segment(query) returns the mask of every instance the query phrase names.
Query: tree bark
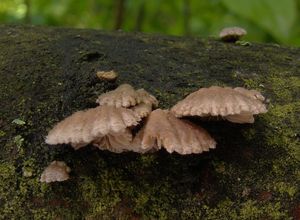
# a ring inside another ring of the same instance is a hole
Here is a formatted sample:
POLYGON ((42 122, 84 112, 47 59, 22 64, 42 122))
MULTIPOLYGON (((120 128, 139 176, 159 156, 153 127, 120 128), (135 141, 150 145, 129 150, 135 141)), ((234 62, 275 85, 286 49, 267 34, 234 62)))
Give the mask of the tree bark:
POLYGON ((163 219, 286 219, 299 217, 299 190, 300 176, 299 172, 300 90, 300 49, 277 45, 252 43, 247 46, 222 42, 217 39, 186 38, 149 35, 139 33, 105 32, 94 30, 22 26, 0 26, 0 114, 0 218, 7 219, 163 219), (216 149, 204 154, 182 156, 161 151, 153 154, 141 155, 133 153, 116 154, 88 147, 75 151, 68 145, 50 146, 44 143, 44 136, 56 122, 76 111, 96 106, 96 96, 110 90, 123 83, 128 83, 137 88, 144 88, 158 98, 160 108, 169 108, 185 96, 201 87, 216 85, 236 87, 240 86, 261 91, 268 100, 268 114, 257 116, 254 124, 238 125, 223 121, 202 121, 198 119, 190 119, 208 130, 218 143, 216 149), (39 183, 41 171, 53 160, 63 160, 72 168, 71 179, 65 182, 50 184, 39 183), (100 81, 96 76, 97 70, 116 70, 120 78, 114 83, 100 81))

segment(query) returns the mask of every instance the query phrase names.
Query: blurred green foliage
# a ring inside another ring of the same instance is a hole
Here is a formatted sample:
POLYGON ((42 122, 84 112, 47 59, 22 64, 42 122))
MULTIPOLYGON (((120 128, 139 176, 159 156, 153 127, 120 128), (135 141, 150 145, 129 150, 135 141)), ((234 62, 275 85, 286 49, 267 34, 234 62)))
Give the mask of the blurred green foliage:
POLYGON ((291 45, 300 45, 300 0, 185 0, 72 0, 0 0, 0 23, 25 23, 42 25, 63 26, 86 28, 94 28, 106 30, 121 29, 128 31, 139 31, 151 33, 157 33, 177 35, 208 36, 217 36, 218 32, 224 27, 231 26, 241 26, 248 30, 247 40, 265 42, 272 42, 291 45))

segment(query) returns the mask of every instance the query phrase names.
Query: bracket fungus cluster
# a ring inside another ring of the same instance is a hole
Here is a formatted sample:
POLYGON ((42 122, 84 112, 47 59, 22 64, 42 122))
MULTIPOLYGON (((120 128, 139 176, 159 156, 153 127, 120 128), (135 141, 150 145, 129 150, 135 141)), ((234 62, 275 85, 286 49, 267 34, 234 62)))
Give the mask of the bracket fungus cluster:
MULTIPOLYGON (((197 91, 192 93, 172 107, 170 110, 154 109, 158 107, 158 100, 152 95, 143 89, 134 89, 130 84, 122 84, 116 89, 100 95, 96 101, 99 105, 98 107, 76 112, 55 125, 49 132, 46 138, 46 143, 53 145, 60 144, 69 144, 76 150, 90 144, 95 146, 102 150, 108 150, 112 152, 119 153, 129 151, 140 153, 152 152, 164 148, 170 153, 175 152, 182 154, 202 153, 216 147, 216 142, 206 130, 181 117, 188 116, 211 117, 221 117, 231 122, 238 123, 254 123, 254 115, 267 112, 266 106, 263 102, 264 98, 258 91, 245 89, 240 87, 234 88, 213 86, 209 88, 202 88, 197 91), (133 129, 137 130, 137 124, 142 124, 141 128, 133 133, 133 129)), ((45 179, 44 176, 41 181, 45 179)))

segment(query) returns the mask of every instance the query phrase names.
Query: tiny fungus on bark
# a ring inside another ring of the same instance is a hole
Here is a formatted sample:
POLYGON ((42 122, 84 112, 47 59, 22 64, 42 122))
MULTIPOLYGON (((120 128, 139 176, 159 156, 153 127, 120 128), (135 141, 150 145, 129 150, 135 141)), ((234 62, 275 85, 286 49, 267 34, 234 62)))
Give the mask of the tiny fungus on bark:
POLYGON ((118 78, 118 73, 113 70, 109 71, 98 71, 96 74, 98 78, 104 81, 113 82, 118 78))
POLYGON ((49 183, 52 182, 57 182, 64 181, 69 179, 69 174, 71 170, 63 161, 52 161, 45 169, 41 175, 40 181, 43 182, 49 183))
POLYGON ((219 35, 222 41, 229 42, 234 42, 238 40, 242 37, 247 34, 247 31, 245 29, 238 27, 229 27, 222 29, 219 35))
POLYGON ((152 149, 161 149, 163 146, 169 153, 176 152, 182 154, 202 153, 204 151, 209 151, 210 148, 215 148, 216 144, 215 140, 202 128, 193 124, 189 121, 176 118, 174 115, 167 110, 155 109, 157 110, 152 111, 147 120, 144 126, 138 133, 133 141, 135 145, 139 146, 145 151, 149 151, 152 149))
POLYGON ((191 116, 198 116, 202 117, 215 116, 220 116, 232 122, 239 123, 253 123, 254 119, 253 115, 267 112, 266 105, 260 100, 264 99, 262 95, 258 92, 253 90, 249 91, 245 89, 234 89, 227 87, 211 86, 213 87, 200 89, 197 91, 192 93, 172 107, 171 110, 175 115, 176 117, 191 116))

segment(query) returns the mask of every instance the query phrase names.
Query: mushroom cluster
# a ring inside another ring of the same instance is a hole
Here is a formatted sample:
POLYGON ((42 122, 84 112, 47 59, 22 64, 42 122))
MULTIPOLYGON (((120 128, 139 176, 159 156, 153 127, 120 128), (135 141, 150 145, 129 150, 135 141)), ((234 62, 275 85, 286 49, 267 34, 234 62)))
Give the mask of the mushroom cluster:
MULTIPOLYGON (((216 147, 216 142, 206 130, 181 117, 187 116, 210 117, 220 117, 235 123, 254 123, 254 115, 267 112, 263 96, 257 90, 249 90, 240 87, 234 88, 213 86, 209 88, 202 88, 197 91, 192 93, 172 107, 170 110, 154 109, 158 107, 158 100, 152 95, 143 89, 134 89, 130 84, 122 84, 116 89, 103 94, 98 97, 96 102, 100 105, 94 108, 76 112, 55 125, 49 132, 46 138, 46 143, 51 145, 62 144, 69 144, 76 150, 90 144, 102 150, 108 150, 115 153, 119 153, 129 151, 140 153, 152 152, 164 148, 170 153, 175 152, 182 154, 202 153, 216 147)), ((41 180, 45 180, 44 176, 41 180)))

